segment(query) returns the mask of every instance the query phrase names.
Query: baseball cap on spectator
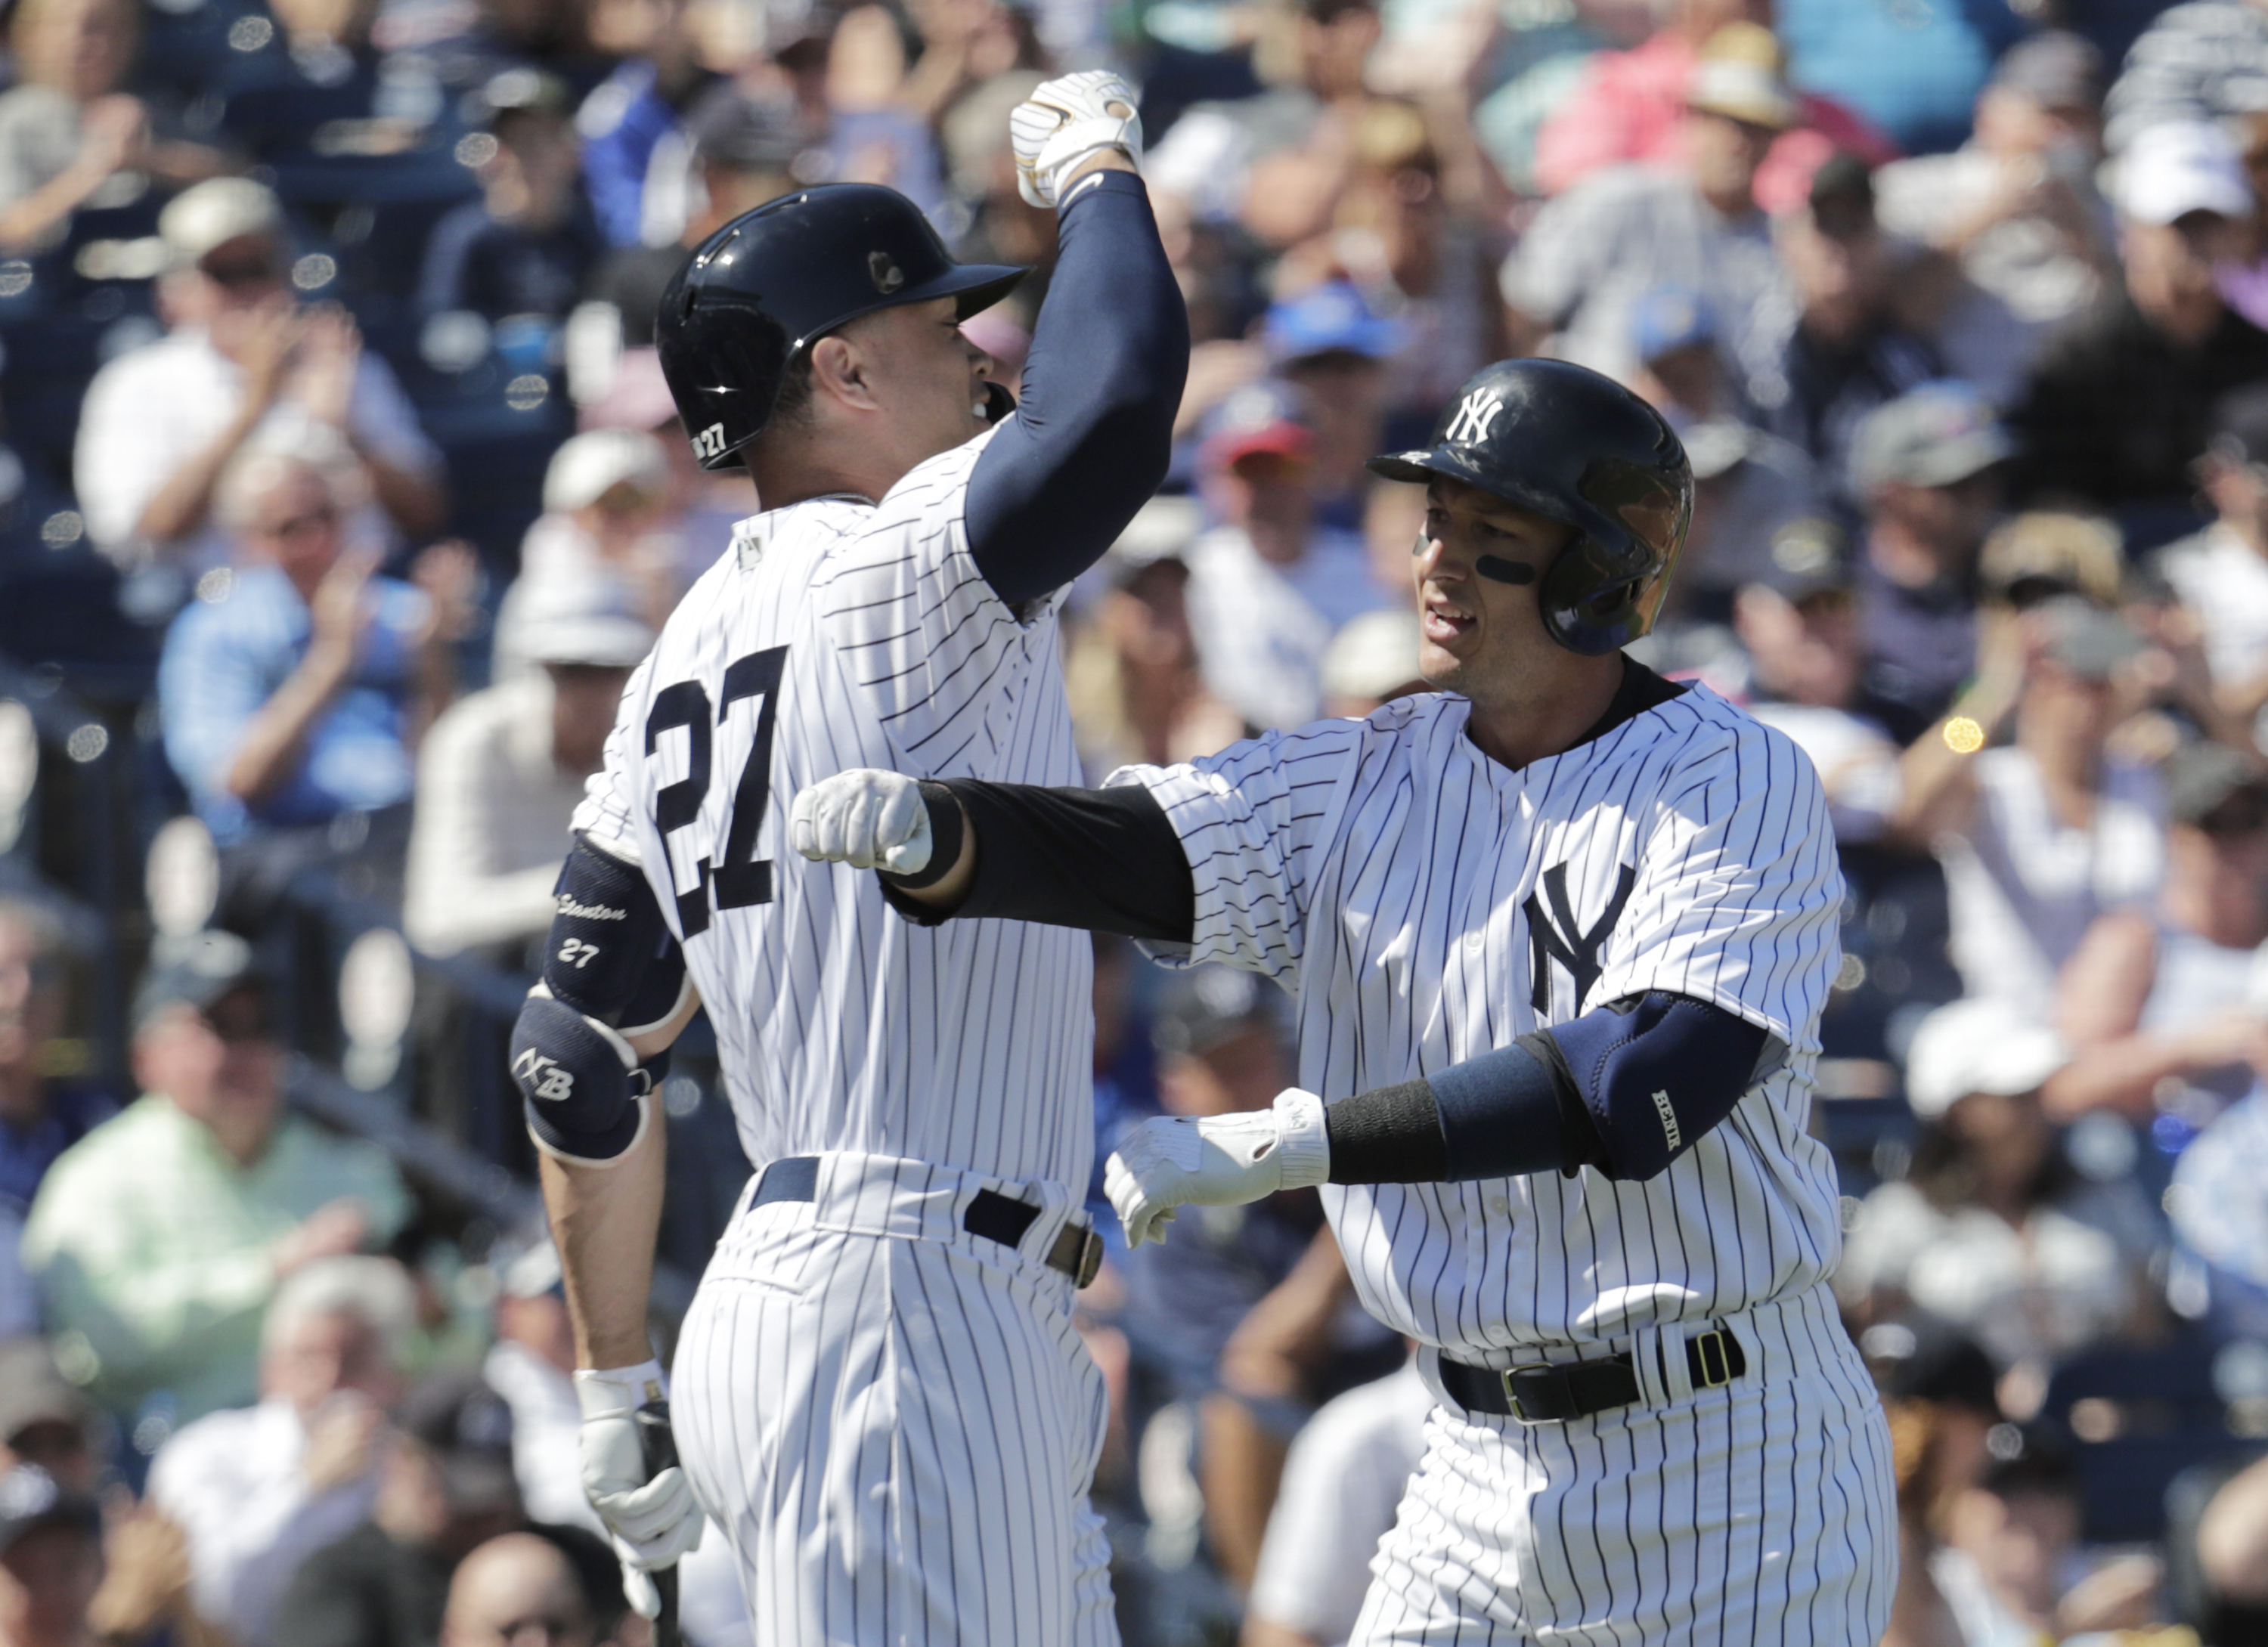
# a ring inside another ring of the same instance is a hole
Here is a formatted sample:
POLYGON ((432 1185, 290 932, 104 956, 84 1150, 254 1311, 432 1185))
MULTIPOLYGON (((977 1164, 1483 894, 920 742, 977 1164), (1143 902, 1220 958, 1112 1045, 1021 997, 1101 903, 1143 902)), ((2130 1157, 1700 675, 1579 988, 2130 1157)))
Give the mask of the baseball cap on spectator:
POLYGON ((2042 654, 2087 681, 2104 682, 2146 648, 2142 636, 2122 618, 2077 597, 2056 598, 2040 608, 2049 632, 2042 654))
POLYGON ((2046 110, 2094 110, 2101 105, 2103 85, 2102 55, 2088 40, 2070 31, 2049 28, 2016 42, 2000 57, 1990 78, 1991 86, 2017 93, 2046 110))
POLYGON ((1680 435, 1696 482, 1706 482, 1728 473, 1754 452, 1761 432, 1736 418, 1713 418, 1690 426, 1680 435))
POLYGON ((643 660, 653 645, 656 634, 630 605, 630 592, 621 580, 594 576, 563 576, 532 582, 516 620, 523 654, 536 664, 628 669, 643 660))
POLYGON ((437 1374, 412 1389, 404 1401, 400 1428, 428 1449, 438 1468, 451 1509, 460 1513, 504 1508, 517 1502, 519 1492, 512 1460, 512 1414, 508 1403, 475 1372, 437 1374))
POLYGON ((76 1528, 99 1539, 102 1523, 99 1507, 93 1498, 67 1491, 44 1468, 26 1463, 0 1474, 0 1555, 33 1533, 58 1526, 76 1528))
POLYGON ((2245 834, 2268 821, 2268 776, 2235 750, 2218 744, 2194 743, 2177 749, 2167 761, 2164 773, 2169 820, 2217 835, 2245 834))
POLYGON ((2209 450, 2215 456, 2233 463, 2268 467, 2268 385, 2255 384, 2230 392, 2215 403, 2210 421, 2209 450))
POLYGON ((1321 664, 1321 684, 1327 698, 1384 699, 1422 680, 1418 658, 1422 630, 1417 614, 1405 609, 1391 607, 1360 614, 1342 626, 1327 645, 1321 664))
POLYGON ((1114 583, 1123 586, 1148 567, 1167 560, 1180 560, 1204 526, 1203 507, 1196 499, 1184 496, 1165 495, 1152 497, 1142 505, 1105 556, 1114 583))
POLYGON ((628 482, 648 493, 658 493, 667 486, 670 476, 666 450, 651 434, 634 429, 611 428, 588 430, 568 438, 555 453, 546 471, 541 499, 546 511, 566 514, 596 503, 616 487, 628 482))
POLYGON ((240 990, 260 990, 263 984, 251 945, 232 933, 207 930, 166 944, 154 956, 135 999, 132 1018, 137 1032, 173 1008, 186 1004, 201 1014, 208 1013, 225 997, 240 990))
POLYGON ((1771 30, 1752 22, 1734 22, 1719 28, 1705 42, 1687 83, 1685 102, 1690 108, 1773 129, 1784 129, 1798 123, 1801 108, 1783 79, 1783 54, 1771 30))
POLYGON ((696 102, 685 124, 696 159, 737 171, 789 171, 805 145, 793 107, 783 100, 755 97, 728 82, 696 102))
POLYGON ((1814 171, 1807 196, 1812 224, 1822 234, 1846 242, 1875 227, 1875 194, 1871 171, 1861 156, 1840 151, 1827 158, 1814 171))
POLYGON ((1940 1118, 1960 1099, 1976 1093, 2010 1096, 2035 1092, 2072 1060, 2069 1048, 2052 1030, 2027 1018, 2009 1004, 1984 997, 1970 997, 1937 1009, 1920 1022, 1908 1048, 1905 1075, 1906 1097, 1914 1114, 1926 1120, 1940 1118))
POLYGON ((1394 320, 1374 313, 1356 287, 1345 281, 1331 281, 1271 305, 1263 325, 1262 340, 1269 358, 1278 366, 1329 355, 1351 355, 1381 360, 1391 355, 1400 342, 1401 328, 1394 320))
POLYGON ((526 1298, 563 1293, 563 1274, 556 1247, 548 1232, 537 1229, 510 1243, 499 1242, 498 1250, 490 1254, 489 1262, 502 1296, 526 1298))
POLYGON ((1986 1437, 1986 1459, 1977 1484, 1982 1490, 2004 1499, 2021 1496, 2041 1495, 2062 1497, 2074 1496, 2079 1490, 2078 1478, 2067 1453, 2050 1433, 2037 1425, 2003 1423, 1993 1426, 1986 1437))
POLYGON ((1978 578, 1986 595, 2021 609, 2038 606, 2058 596, 2079 596, 2101 607, 2113 607, 2120 601, 2124 580, 2120 533, 2112 523, 2095 517, 2036 510, 2021 514, 1995 529, 1984 544, 1978 561, 1978 578))
POLYGON ((572 112, 573 100, 570 87, 557 77, 530 65, 516 65, 495 74, 483 85, 478 99, 482 121, 491 131, 518 114, 567 116, 572 112))
POLYGON ((172 200, 158 215, 158 231, 173 268, 191 268, 227 242, 251 236, 278 236, 284 223, 280 202, 271 190, 246 178, 217 178, 194 185, 172 200))
POLYGON ((1160 1055, 1199 1057, 1252 1028, 1281 1029, 1280 1020, 1268 990, 1252 973, 1219 966, 1204 966, 1171 974, 1160 994, 1152 1026, 1152 1044, 1160 1055))
POLYGON ((2144 129, 2134 136, 2117 162, 2116 196, 2119 210, 2129 218, 2151 224, 2171 224, 2197 211, 2234 219, 2250 215, 2254 199, 2237 149, 2220 127, 2201 121, 2169 122, 2144 129))
POLYGON ((83 1429, 93 1415, 93 1408, 83 1393, 63 1378, 46 1342, 33 1334, 0 1342, 0 1442, 11 1442, 37 1424, 59 1423, 83 1429))
POLYGON ((1644 294, 1632 309, 1633 347, 1639 360, 1647 364, 1683 349, 1715 343, 1717 326, 1705 296, 1687 288, 1657 288, 1644 294))
POLYGON ((1961 1408, 1995 1419, 1999 1417, 1997 1369, 1978 1345, 1970 1337, 1932 1326, 1920 1330, 1902 1321, 1882 1321, 1867 1327, 1859 1335, 1858 1345, 1886 1399, 1961 1408))
POLYGON ((1843 533, 1829 518, 1807 515, 1784 524, 1773 535, 1770 553, 1755 581, 1798 607, 1830 593, 1847 593, 1853 588, 1853 573, 1843 533))
POLYGON ((1248 457, 1265 454, 1302 462, 1312 455, 1313 439, 1299 395, 1290 386, 1276 380, 1264 380, 1241 387, 1226 397, 1204 420, 1199 452, 1204 467, 1216 472, 1228 469, 1248 457))
POLYGON ((2012 439, 1981 396, 1967 384, 1948 380, 1924 385, 1874 409, 1861 421, 1853 437, 1851 462, 1853 480, 1862 494, 1890 482, 1939 488, 1956 484, 2008 458, 2014 450, 2012 439))

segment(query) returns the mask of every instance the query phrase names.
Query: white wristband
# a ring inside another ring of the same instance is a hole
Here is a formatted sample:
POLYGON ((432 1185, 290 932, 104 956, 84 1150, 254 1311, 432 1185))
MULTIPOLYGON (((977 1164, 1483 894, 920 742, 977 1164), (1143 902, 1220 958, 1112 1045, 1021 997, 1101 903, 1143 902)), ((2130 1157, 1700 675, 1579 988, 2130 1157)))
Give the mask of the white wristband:
POLYGON ((571 1377, 584 1420, 630 1414, 647 1402, 666 1398, 666 1374, 659 1361, 652 1359, 632 1367, 607 1370, 577 1370, 571 1377))
POLYGON ((1314 1094, 1295 1088, 1280 1092, 1272 1107, 1279 1126, 1279 1154, 1280 1187, 1286 1189, 1313 1187, 1329 1180, 1329 1151, 1323 1102, 1314 1094))

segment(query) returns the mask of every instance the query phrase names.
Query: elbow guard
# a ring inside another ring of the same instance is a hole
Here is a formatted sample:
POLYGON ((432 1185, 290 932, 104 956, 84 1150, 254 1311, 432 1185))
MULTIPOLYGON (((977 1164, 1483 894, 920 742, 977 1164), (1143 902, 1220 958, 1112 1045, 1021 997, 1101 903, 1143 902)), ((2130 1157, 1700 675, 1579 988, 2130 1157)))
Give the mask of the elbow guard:
POLYGON ((578 835, 555 887, 555 915, 547 942, 541 982, 553 999, 629 1038, 654 1029, 676 1015, 689 988, 682 953, 640 868, 595 843, 586 835, 578 835))
POLYGON ((607 1025, 552 997, 539 984, 525 1002, 514 1026, 510 1052, 512 1075, 523 1097, 527 1125, 539 1147, 560 1158, 584 1165, 608 1165, 636 1144, 648 1121, 654 1087, 667 1067, 666 1051, 643 1063, 624 1037, 607 1025))
POLYGON ((1727 1116, 1743 1094, 1777 1065, 1784 1049, 1764 1029, 1712 1005, 1675 994, 1655 991, 1592 1011, 1544 1032, 1556 1044, 1605 1148, 1604 1173, 1616 1180, 1652 1179, 1727 1116))

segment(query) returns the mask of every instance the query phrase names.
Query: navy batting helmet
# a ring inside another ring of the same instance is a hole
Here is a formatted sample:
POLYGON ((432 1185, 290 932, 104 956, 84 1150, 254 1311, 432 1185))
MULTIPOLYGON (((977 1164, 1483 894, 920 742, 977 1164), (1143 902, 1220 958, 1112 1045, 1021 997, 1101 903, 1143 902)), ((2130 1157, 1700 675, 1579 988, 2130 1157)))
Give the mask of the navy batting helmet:
POLYGON ((856 318, 883 308, 954 297, 963 320, 1003 298, 1027 271, 1010 266, 957 264, 915 203, 893 189, 875 185, 840 184, 805 189, 770 202, 733 220, 702 243, 666 289, 657 318, 656 340, 662 370, 700 465, 711 470, 737 467, 741 448, 769 423, 788 369, 814 342, 856 318))
POLYGON ((1438 475, 1464 482, 1574 528, 1576 533, 1542 576, 1539 602, 1545 627, 1557 644, 1593 656, 1616 651, 1650 631, 1691 517, 1693 486, 1690 465, 1680 440, 1657 411, 1638 396, 1602 374, 1566 362, 1521 358, 1491 364, 1468 381, 1436 428, 1431 449, 1389 453, 1369 460, 1372 471, 1394 480, 1423 483, 1438 475))

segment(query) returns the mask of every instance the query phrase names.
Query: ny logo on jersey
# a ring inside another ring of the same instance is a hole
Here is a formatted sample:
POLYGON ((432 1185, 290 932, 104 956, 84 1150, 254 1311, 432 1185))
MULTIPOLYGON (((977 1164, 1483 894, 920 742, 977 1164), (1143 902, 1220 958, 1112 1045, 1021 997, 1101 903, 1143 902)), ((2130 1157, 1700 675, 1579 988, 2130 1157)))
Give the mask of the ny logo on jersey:
POLYGON ((1495 420, 1502 411, 1504 403, 1500 396, 1486 389, 1476 389, 1466 395, 1445 436, 1446 443, 1456 445, 1468 445, 1485 441, 1495 420))
POLYGON ((1637 871, 1632 864, 1619 865, 1616 891, 1596 922, 1587 930, 1579 926, 1566 890, 1567 863, 1547 869, 1541 878, 1543 900, 1532 891, 1522 908, 1531 940, 1532 1005, 1540 1016, 1550 1011, 1551 976, 1548 963, 1555 960, 1570 974, 1574 989, 1574 1012, 1580 1014, 1602 970, 1597 956, 1623 912, 1634 887, 1637 871))
POLYGON ((524 1049, 513 1062, 512 1071, 516 1082, 536 1099, 558 1102, 572 1099, 575 1081, 571 1073, 558 1062, 531 1048, 524 1049))
POLYGON ((690 443, 696 459, 709 459, 722 456, 726 449, 726 439, 722 423, 711 424, 695 434, 690 443))

